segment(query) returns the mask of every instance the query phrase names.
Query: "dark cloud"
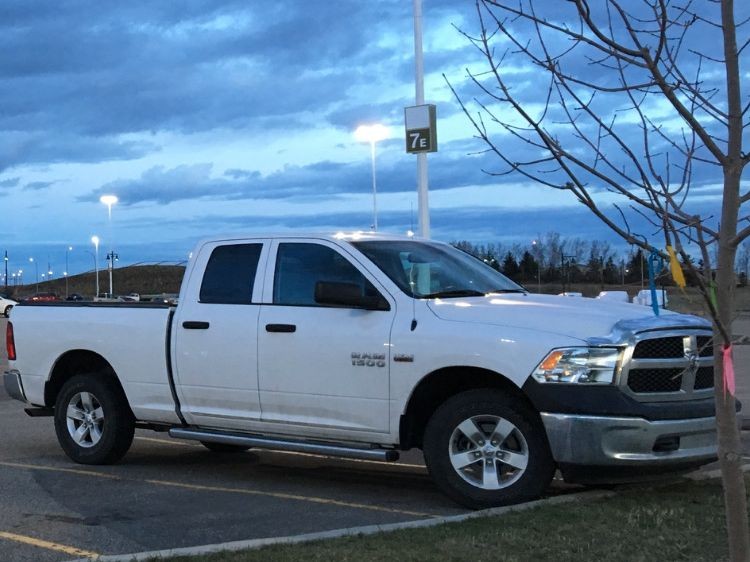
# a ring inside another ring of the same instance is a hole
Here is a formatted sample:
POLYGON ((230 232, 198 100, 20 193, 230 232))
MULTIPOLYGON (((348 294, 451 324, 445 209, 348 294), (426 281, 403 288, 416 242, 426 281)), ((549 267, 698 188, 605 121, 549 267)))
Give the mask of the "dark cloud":
POLYGON ((120 141, 110 138, 100 138, 71 134, 63 132, 51 134, 39 132, 0 132, 0 172, 18 165, 33 164, 46 164, 64 162, 98 162, 106 160, 125 160, 138 158, 159 149, 154 144, 141 141, 120 141))
POLYGON ((51 181, 37 181, 33 182, 29 182, 24 186, 24 190, 33 191, 38 191, 46 189, 55 184, 57 182, 51 181))
POLYGON ((151 2, 128 2, 128 8, 112 4, 101 10, 81 10, 76 5, 56 6, 48 4, 3 6, 7 17, 0 21, 0 104, 4 109, 0 121, 0 127, 8 129, 23 121, 26 127, 72 128, 82 134, 114 134, 124 132, 156 130, 196 131, 224 127, 243 127, 256 118, 307 111, 346 98, 348 88, 355 84, 372 83, 374 73, 366 68, 395 55, 378 47, 373 40, 383 32, 408 32, 410 7, 396 1, 336 3, 320 0, 301 2, 212 3, 196 2, 184 10, 155 9, 151 2))
MULTIPOLYGON (((249 134, 321 126, 321 113, 335 126, 347 127, 364 118, 400 120, 407 98, 372 108, 352 96, 353 89, 378 91, 393 87, 401 77, 412 82, 406 70, 412 63, 412 33, 411 4, 396 0, 331 2, 327 0, 246 2, 227 0, 220 3, 199 0, 172 6, 143 0, 91 6, 75 3, 8 1, 0 7, 0 135, 11 136, 9 149, 0 137, 0 169, 29 163, 90 162, 132 158, 154 149, 116 140, 121 134, 165 131, 187 133, 224 129, 246 130, 249 134), (384 35, 404 38, 397 48, 380 46, 379 39, 384 35)), ((427 23, 445 18, 450 3, 436 3, 425 15, 427 23)))
MULTIPOLYGON (((431 209, 432 238, 443 241, 468 240, 477 243, 527 244, 551 231, 556 232, 567 238, 582 238, 588 240, 600 240, 623 246, 624 242, 613 232, 603 227, 602 223, 583 206, 528 209, 493 207, 462 206, 449 209, 431 209)), ((160 228, 187 228, 196 233, 193 241, 212 233, 251 232, 275 232, 289 229, 316 232, 334 232, 340 230, 369 230, 372 220, 371 210, 330 213, 270 215, 252 214, 230 217, 214 214, 168 220, 160 224, 160 228)), ((408 211, 385 211, 378 214, 379 229, 385 232, 404 233, 410 229, 417 230, 416 217, 408 211)), ((633 232, 646 237, 650 243, 662 247, 664 240, 645 219, 635 214, 628 219, 633 232)), ((129 222, 129 228, 147 228, 153 226, 149 221, 136 221, 129 222)), ((605 207, 605 214, 620 223, 620 214, 612 207, 605 207)), ((706 215, 717 207, 716 203, 700 208, 706 215)))
MULTIPOLYGON (((223 200, 244 199, 293 199, 297 202, 323 200, 333 196, 371 191, 371 171, 369 159, 364 157, 361 162, 353 163, 322 161, 303 166, 290 165, 265 176, 254 170, 230 169, 221 174, 216 174, 211 163, 183 165, 170 169, 160 166, 151 168, 135 179, 123 179, 108 183, 77 200, 81 201, 97 201, 102 194, 116 192, 125 206, 148 202, 164 204, 176 201, 202 198, 223 200)), ((489 154, 471 155, 450 149, 431 155, 429 163, 431 177, 430 190, 449 189, 468 185, 497 183, 497 179, 485 173, 483 169, 491 169, 495 159, 489 154)), ((415 164, 412 156, 398 156, 379 160, 377 166, 377 192, 404 192, 416 189, 415 164)), ((391 139, 392 154, 403 149, 401 139, 391 139)), ((466 147, 462 142, 456 142, 457 147, 466 147)))
POLYGON ((2 180, 0 180, 0 189, 5 189, 15 187, 19 184, 20 180, 20 177, 12 177, 14 178, 9 178, 2 180))

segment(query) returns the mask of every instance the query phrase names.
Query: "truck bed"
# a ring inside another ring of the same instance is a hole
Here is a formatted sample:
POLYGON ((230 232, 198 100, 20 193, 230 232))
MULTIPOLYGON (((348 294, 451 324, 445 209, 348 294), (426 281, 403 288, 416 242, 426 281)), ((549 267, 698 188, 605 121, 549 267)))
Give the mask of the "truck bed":
POLYGON ((178 422, 168 377, 168 357, 170 350, 168 337, 173 307, 164 303, 106 302, 47 302, 21 304, 12 311, 10 320, 14 327, 18 359, 23 365, 24 375, 31 383, 27 385, 29 402, 39 405, 45 405, 43 390, 46 377, 70 354, 91 354, 104 358, 118 376, 131 403, 133 412, 138 419, 159 422, 178 422), (40 384, 32 383, 36 378, 40 384))

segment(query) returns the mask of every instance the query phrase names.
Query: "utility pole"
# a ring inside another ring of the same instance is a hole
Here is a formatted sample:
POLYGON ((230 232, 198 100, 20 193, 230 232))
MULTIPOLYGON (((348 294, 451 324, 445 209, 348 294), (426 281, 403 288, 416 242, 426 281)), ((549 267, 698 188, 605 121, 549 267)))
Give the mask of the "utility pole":
POLYGON ((107 255, 109 274, 109 298, 114 298, 113 291, 113 275, 114 261, 119 259, 119 255, 112 250, 107 255))
POLYGON ((4 289, 5 293, 7 293, 8 287, 8 260, 9 262, 8 254, 7 250, 5 250, 4 259, 4 289))

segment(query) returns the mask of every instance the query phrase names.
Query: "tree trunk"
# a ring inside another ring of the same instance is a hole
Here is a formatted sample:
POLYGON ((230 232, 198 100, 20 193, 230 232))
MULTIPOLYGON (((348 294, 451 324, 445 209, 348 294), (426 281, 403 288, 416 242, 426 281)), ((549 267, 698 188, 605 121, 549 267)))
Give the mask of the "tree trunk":
POLYGON ((750 562, 750 531, 748 527, 747 501, 744 475, 741 468, 742 449, 735 407, 735 397, 724 388, 723 347, 731 343, 732 323, 735 306, 735 279, 734 268, 736 249, 731 242, 737 229, 737 210, 739 206, 739 191, 741 168, 725 169, 724 198, 716 280, 718 323, 714 325, 715 340, 714 344, 716 416, 720 464, 723 479, 725 506, 730 559, 735 562, 750 562), (731 340, 726 342, 719 329, 720 325, 731 340))

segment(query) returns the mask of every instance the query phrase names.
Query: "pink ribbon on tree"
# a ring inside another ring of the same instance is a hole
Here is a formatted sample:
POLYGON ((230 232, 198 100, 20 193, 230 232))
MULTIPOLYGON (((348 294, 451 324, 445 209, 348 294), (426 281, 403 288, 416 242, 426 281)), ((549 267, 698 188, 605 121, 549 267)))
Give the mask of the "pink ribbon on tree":
POLYGON ((727 389, 731 395, 735 397, 735 376, 732 353, 732 344, 725 344, 722 351, 723 359, 723 379, 724 393, 726 397, 727 389))

